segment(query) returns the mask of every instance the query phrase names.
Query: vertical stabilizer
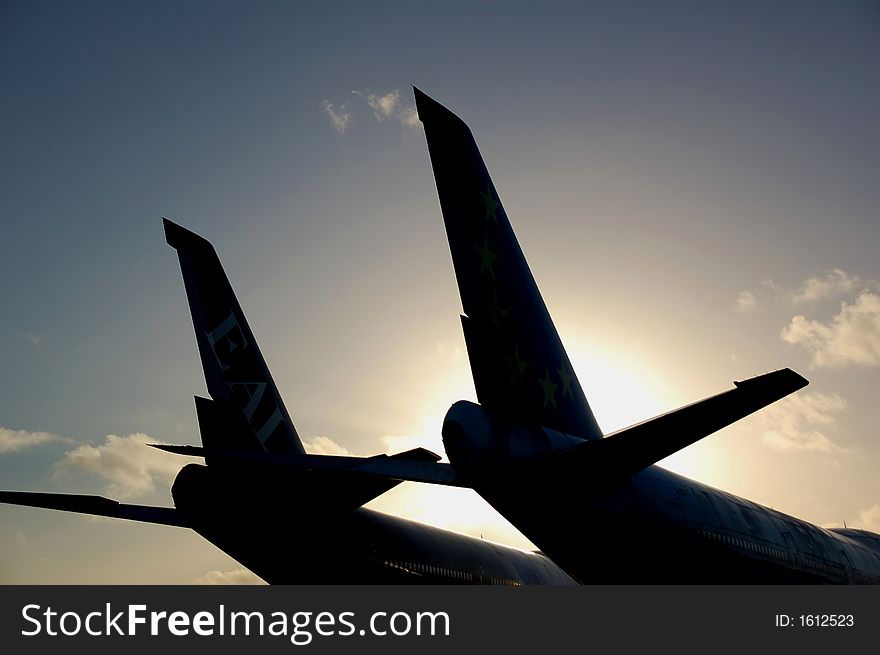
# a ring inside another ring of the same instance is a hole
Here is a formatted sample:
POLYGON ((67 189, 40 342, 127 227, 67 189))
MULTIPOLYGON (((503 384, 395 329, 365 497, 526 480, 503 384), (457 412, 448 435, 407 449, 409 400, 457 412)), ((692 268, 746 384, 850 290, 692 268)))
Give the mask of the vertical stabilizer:
MULTIPOLYGON (((177 250, 208 391, 214 401, 213 405, 203 403, 199 410, 200 425, 230 432, 221 437, 226 446, 236 445, 242 449, 263 449, 270 452, 304 453, 304 449, 244 315, 212 245, 205 239, 167 219, 163 219, 167 243, 177 250), (216 419, 224 413, 228 418, 222 422, 216 419)), ((207 438, 216 441, 219 435, 210 434, 207 438)))
POLYGON ((414 89, 418 115, 424 126, 464 313, 462 323, 478 399, 482 405, 517 419, 540 424, 589 439, 601 437, 601 432, 586 399, 525 259, 471 132, 461 119, 418 89, 414 89))

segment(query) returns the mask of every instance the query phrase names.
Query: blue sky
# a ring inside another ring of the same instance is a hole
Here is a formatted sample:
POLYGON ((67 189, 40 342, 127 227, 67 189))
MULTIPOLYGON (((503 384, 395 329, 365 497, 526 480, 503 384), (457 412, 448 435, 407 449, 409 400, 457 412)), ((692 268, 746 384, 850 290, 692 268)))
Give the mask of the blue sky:
MULTIPOLYGON (((439 423, 451 401, 474 397, 457 316, 460 309, 422 129, 411 121, 413 83, 457 112, 471 127, 602 428, 612 429, 726 389, 732 381, 788 365, 812 380, 805 392, 682 452, 666 464, 687 475, 821 524, 859 523, 880 531, 876 390, 880 376, 880 220, 880 12, 870 3, 649 3, 374 3, 174 2, 11 2, 0 8, 0 181, 3 221, 0 242, 0 357, 4 373, 0 398, 0 488, 98 493, 163 505, 179 461, 150 452, 143 440, 198 443, 192 397, 205 392, 176 258, 163 239, 160 217, 165 215, 213 240, 301 434, 313 450, 370 454, 419 444, 439 449, 439 423)), ((0 507, 0 582, 180 582, 247 578, 236 563, 184 531, 0 507)), ((379 508, 515 544, 526 542, 471 494, 406 485, 376 502, 379 508)))

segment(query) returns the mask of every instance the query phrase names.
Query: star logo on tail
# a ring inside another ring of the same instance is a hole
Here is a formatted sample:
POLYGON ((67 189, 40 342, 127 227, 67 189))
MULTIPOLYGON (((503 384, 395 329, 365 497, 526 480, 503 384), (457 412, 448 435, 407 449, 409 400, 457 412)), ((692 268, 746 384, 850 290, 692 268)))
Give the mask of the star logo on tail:
POLYGON ((487 181, 486 191, 481 193, 485 207, 484 221, 488 222, 490 217, 497 227, 497 223, 498 225, 496 212, 500 204, 496 201, 491 188, 491 184, 487 181))
POLYGON ((555 398, 555 393, 558 385, 550 380, 549 371, 547 367, 545 367, 545 377, 538 380, 538 384, 542 387, 544 395, 543 405, 546 408, 550 403, 556 410, 557 406, 555 398))

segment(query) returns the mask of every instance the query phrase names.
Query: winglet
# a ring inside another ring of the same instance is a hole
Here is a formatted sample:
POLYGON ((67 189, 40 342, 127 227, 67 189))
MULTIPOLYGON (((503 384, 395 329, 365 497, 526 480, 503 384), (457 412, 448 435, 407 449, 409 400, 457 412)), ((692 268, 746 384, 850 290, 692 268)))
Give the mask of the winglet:
POLYGON ((786 394, 796 391, 808 385, 809 381, 798 373, 789 368, 784 368, 765 375, 755 377, 741 381, 734 381, 735 387, 752 390, 753 392, 775 394, 787 389, 786 394))

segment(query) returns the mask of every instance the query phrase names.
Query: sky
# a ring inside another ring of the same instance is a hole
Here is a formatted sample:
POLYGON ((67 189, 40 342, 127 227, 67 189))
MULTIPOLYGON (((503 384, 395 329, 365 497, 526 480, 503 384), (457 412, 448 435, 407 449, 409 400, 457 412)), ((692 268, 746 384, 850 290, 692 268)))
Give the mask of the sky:
MULTIPOLYGON (((163 242, 162 215, 213 241, 308 451, 367 455, 421 446, 443 453, 439 426, 451 402, 475 398, 458 319, 460 307, 422 127, 413 115, 413 83, 468 122, 599 423, 608 432, 732 387, 732 382, 787 366, 809 378, 809 387, 663 461, 676 472, 822 525, 880 529, 880 413, 876 402, 880 365, 880 10, 870 2, 674 2, 480 3, 122 2, 3 2, 0 10, 0 353, 0 488, 100 494, 135 503, 169 505, 169 485, 185 460, 144 446, 149 441, 199 444, 192 396, 206 393, 175 253, 163 242)), ((231 583, 256 581, 241 565, 187 530, 5 506, 0 509, 0 583, 231 583)), ((405 483, 369 506, 517 547, 529 542, 472 492, 405 483)))

